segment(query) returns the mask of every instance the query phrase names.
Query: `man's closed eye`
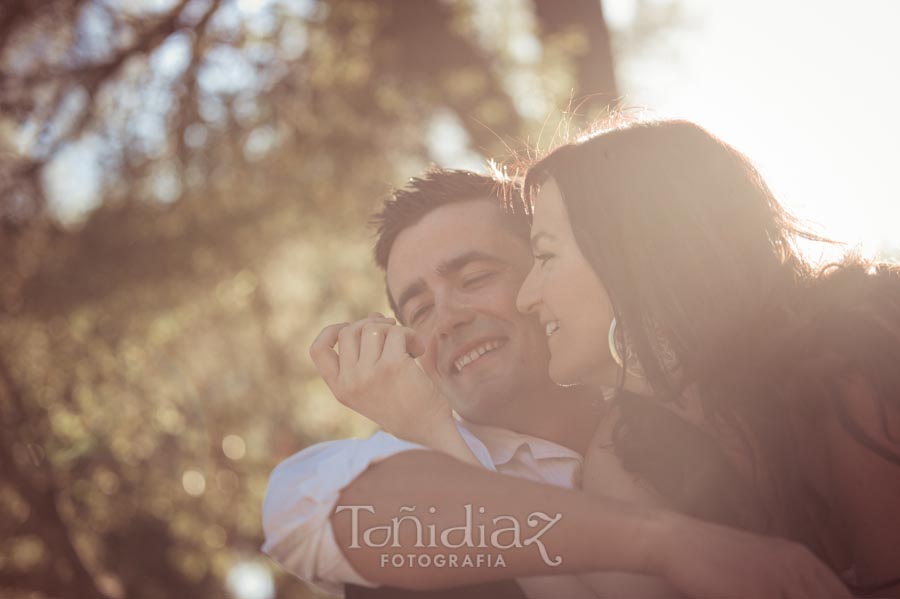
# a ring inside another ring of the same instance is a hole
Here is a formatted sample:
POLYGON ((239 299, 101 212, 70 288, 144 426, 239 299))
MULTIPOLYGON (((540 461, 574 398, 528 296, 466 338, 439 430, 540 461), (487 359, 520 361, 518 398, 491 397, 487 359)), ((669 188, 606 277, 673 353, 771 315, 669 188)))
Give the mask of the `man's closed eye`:
POLYGON ((421 321, 430 311, 432 307, 432 304, 427 304, 422 306, 415 309, 412 313, 409 319, 410 324, 414 325, 421 321))
POLYGON ((490 271, 472 275, 464 279, 461 286, 465 289, 474 288, 481 284, 486 282, 492 278, 497 274, 495 271, 490 271))

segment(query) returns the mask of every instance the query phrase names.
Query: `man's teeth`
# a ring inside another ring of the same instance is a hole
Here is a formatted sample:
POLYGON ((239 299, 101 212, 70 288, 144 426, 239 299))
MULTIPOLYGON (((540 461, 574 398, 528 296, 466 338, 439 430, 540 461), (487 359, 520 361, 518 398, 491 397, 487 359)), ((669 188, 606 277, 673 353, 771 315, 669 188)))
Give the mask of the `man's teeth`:
POLYGON ((551 321, 546 323, 545 331, 547 337, 550 337, 555 331, 559 329, 559 325, 557 321, 551 321))
POLYGON ((463 356, 454 361, 454 366, 457 372, 461 371, 465 367, 479 358, 483 355, 502 346, 503 342, 496 340, 492 341, 486 342, 478 346, 463 356))

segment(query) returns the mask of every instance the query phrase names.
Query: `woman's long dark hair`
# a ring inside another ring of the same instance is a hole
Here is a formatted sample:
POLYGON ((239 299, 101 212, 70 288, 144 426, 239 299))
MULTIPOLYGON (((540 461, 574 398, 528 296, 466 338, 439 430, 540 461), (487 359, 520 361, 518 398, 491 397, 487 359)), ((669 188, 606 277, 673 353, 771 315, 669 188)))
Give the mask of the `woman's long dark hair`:
POLYGON ((900 264, 870 262, 849 254, 843 261, 826 266, 809 283, 802 296, 803 310, 791 351, 798 359, 798 364, 790 369, 785 384, 791 385, 787 391, 794 409, 810 412, 831 408, 847 432, 860 444, 885 461, 900 467, 900 430, 891 430, 888 411, 900 412, 900 264), (855 421, 846 404, 845 385, 864 382, 866 389, 877 397, 882 431, 880 440, 871 438, 861 423, 855 421))
MULTIPOLYGON (((823 502, 812 494, 799 469, 788 417, 785 413, 786 390, 801 387, 798 364, 816 329, 803 305, 813 295, 833 293, 817 277, 795 249, 798 239, 821 239, 807 232, 784 210, 746 157, 696 125, 682 120, 623 125, 557 148, 529 168, 523 188, 528 202, 545 179, 553 177, 561 192, 578 245, 607 291, 616 314, 657 397, 620 397, 622 417, 614 445, 626 468, 650 481, 674 507, 704 518, 736 526, 786 535, 816 548, 813 513, 823 502), (696 383, 705 420, 746 436, 748 455, 759 461, 777 499, 778 514, 768 513, 753 482, 740 475, 711 436, 664 407, 664 401, 679 401, 686 386, 696 383), (659 361, 659 330, 679 360, 677 378, 659 361)), ((895 352, 900 345, 895 336, 892 347, 895 352)))

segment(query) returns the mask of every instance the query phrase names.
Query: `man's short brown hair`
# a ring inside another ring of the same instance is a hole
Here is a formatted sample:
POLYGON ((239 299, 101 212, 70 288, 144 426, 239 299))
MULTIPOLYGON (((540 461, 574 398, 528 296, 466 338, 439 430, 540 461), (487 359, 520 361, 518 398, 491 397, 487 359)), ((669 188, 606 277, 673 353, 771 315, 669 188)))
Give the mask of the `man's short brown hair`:
MULTIPOLYGON (((510 229, 527 243, 530 235, 530 217, 526 214, 517 183, 512 179, 498 174, 491 176, 465 170, 432 168, 420 176, 411 178, 402 188, 396 189, 370 219, 370 223, 376 230, 377 237, 374 248, 375 261, 382 270, 386 271, 391 250, 398 235, 404 230, 416 224, 430 212, 442 206, 459 202, 483 199, 497 201, 509 216, 510 229)), ((396 315, 396 306, 388 290, 388 299, 396 315)))

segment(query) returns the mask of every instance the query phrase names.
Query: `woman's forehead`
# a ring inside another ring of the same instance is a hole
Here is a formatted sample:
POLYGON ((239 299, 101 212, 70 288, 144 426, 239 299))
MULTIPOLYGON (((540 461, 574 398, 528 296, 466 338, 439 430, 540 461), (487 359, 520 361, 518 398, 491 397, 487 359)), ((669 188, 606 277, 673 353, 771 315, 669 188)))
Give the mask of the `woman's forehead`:
POLYGON ((535 197, 533 213, 532 237, 541 232, 548 233, 568 224, 568 214, 559 188, 554 178, 548 178, 538 191, 535 197))

